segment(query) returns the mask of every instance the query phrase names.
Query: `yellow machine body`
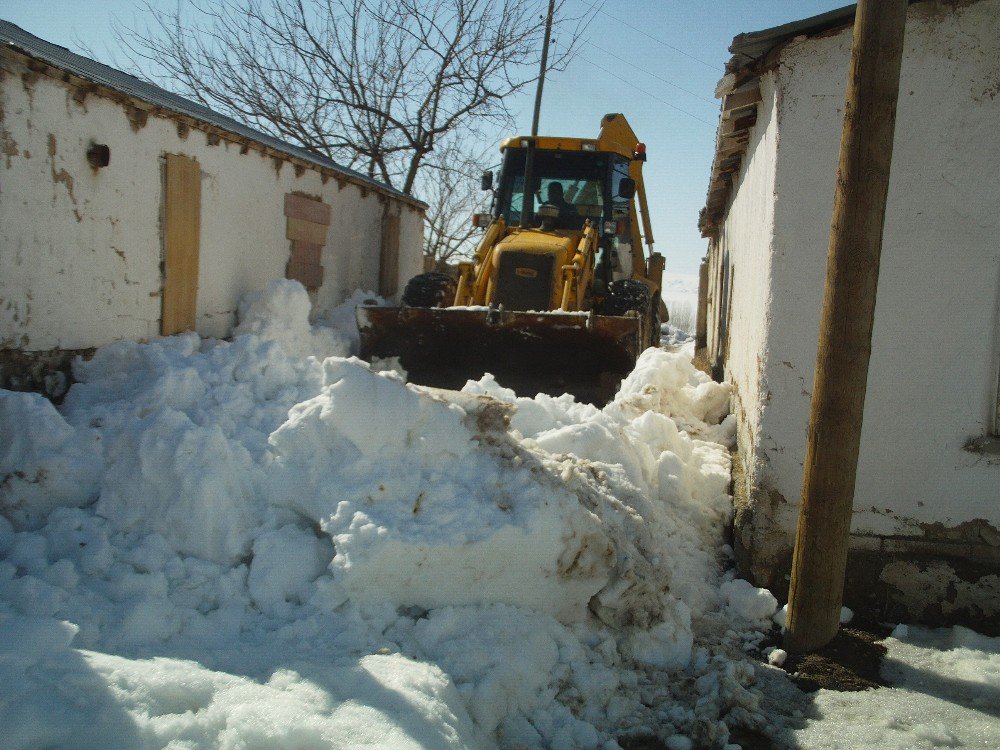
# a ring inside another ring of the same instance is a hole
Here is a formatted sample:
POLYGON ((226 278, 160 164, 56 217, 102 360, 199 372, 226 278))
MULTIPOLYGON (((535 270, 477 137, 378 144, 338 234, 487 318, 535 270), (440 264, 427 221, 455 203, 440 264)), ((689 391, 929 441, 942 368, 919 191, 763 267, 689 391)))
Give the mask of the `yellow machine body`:
POLYGON ((585 401, 606 402, 645 346, 658 344, 663 257, 652 252, 652 238, 642 171, 646 153, 622 114, 605 115, 598 139, 515 136, 500 144, 504 159, 492 217, 470 261, 458 264, 456 281, 416 277, 410 284, 440 283, 441 289, 433 299, 413 295, 401 308, 358 308, 362 358, 398 357, 414 383, 456 388, 488 371, 520 394, 531 395, 538 391, 572 393, 585 401), (625 287, 638 302, 627 304, 617 297, 625 287), (530 208, 527 222, 520 219, 525 206, 530 208))

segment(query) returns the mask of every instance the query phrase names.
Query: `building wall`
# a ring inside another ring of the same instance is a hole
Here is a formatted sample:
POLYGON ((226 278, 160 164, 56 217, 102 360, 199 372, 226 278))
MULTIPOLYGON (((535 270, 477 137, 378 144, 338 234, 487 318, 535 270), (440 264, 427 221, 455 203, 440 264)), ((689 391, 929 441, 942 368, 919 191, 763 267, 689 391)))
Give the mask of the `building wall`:
POLYGON ((759 469, 755 457, 765 400, 764 376, 772 281, 770 260, 774 235, 774 212, 775 166, 778 140, 774 77, 768 74, 760 82, 762 100, 758 106, 758 118, 739 173, 734 184, 733 199, 728 208, 728 218, 711 246, 714 286, 709 313, 712 336, 708 348, 723 359, 725 378, 734 385, 733 398, 738 419, 737 438, 740 455, 749 458, 744 462, 745 480, 752 483, 759 469))
MULTIPOLYGON (((1000 571, 1000 462, 995 454, 968 449, 988 437, 997 402, 1000 289, 1000 210, 1000 143, 994 133, 1000 98, 1000 3, 989 0, 959 6, 923 2, 909 7, 873 341, 852 528, 855 549, 877 553, 927 551, 977 560, 1000 571)), ((850 27, 831 35, 794 41, 783 49, 777 71, 777 147, 770 268, 772 293, 763 361, 764 409, 758 421, 753 450, 740 449, 753 484, 747 501, 755 509, 744 539, 766 543, 755 549, 757 577, 774 584, 786 566, 794 534, 801 483, 851 38, 850 27)), ((754 346, 736 347, 736 327, 727 370, 735 375, 754 366, 754 346)), ((921 584, 936 597, 948 576, 953 590, 958 577, 951 567, 921 584)), ((731 210, 722 231, 735 234, 748 220, 731 210)), ((982 612, 1000 613, 1000 600, 994 580, 982 612)), ((759 315, 759 309, 736 298, 734 315, 759 315)), ((733 208, 744 190, 761 188, 741 182, 733 208)), ((735 271, 737 288, 746 270, 738 263, 735 271)), ((918 576, 905 565, 898 574, 918 576)))
POLYGON ((0 96, 0 331, 0 349, 38 350, 91 348, 118 339, 146 340, 159 334, 163 280, 162 259, 163 162, 165 153, 181 154, 197 160, 201 171, 201 218, 196 330, 206 336, 224 336, 231 330, 239 297, 285 275, 291 244, 286 237, 285 194, 299 192, 319 199, 333 207, 322 253, 323 283, 313 294, 314 312, 320 314, 358 288, 377 291, 384 212, 390 210, 400 214, 399 286, 421 269, 422 212, 362 187, 225 139, 188 127, 167 115, 130 116, 129 106, 95 92, 83 97, 75 86, 28 70, 20 61, 4 56, 0 96), (91 142, 110 145, 111 161, 108 167, 94 170, 86 161, 86 151, 91 142))

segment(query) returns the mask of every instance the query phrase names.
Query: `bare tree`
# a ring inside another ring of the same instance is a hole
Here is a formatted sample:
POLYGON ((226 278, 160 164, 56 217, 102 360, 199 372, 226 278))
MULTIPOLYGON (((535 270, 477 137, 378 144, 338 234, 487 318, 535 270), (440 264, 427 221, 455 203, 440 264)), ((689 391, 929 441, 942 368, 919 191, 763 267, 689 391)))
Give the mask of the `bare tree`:
POLYGON ((418 179, 418 195, 428 204, 427 221, 425 228, 425 254, 434 258, 440 267, 471 255, 481 231, 472 225, 472 213, 479 208, 484 208, 490 197, 483 197, 480 180, 483 167, 497 156, 492 147, 482 147, 477 140, 464 133, 458 132, 448 136, 428 158, 418 179))
MULTIPOLYGON (((148 22, 144 28, 118 27, 115 35, 137 65, 171 88, 210 107, 353 168, 408 193, 413 193, 423 166, 449 133, 510 127, 510 98, 537 79, 546 3, 541 0, 192 0, 167 11, 147 2, 148 22)), ((454 210, 455 196, 445 188, 468 174, 467 158, 448 161, 463 151, 454 145, 431 165, 441 182, 425 181, 423 186, 447 198, 428 215, 434 248, 452 248, 459 240, 450 219, 435 212, 454 210)), ((553 26, 562 36, 559 54, 549 61, 551 70, 566 66, 586 18, 567 17, 559 0, 553 26)))
POLYGON ((696 303, 689 300, 676 300, 668 303, 669 312, 670 316, 669 323, 676 328, 689 333, 693 333, 695 329, 696 311, 696 303))

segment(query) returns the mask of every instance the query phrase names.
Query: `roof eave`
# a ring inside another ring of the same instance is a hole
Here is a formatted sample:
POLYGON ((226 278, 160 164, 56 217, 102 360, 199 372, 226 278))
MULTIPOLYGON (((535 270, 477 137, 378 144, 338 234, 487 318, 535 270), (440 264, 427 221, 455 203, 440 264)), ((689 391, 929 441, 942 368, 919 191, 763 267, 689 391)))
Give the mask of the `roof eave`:
POLYGON ((152 111, 185 121, 208 132, 221 132, 233 134, 235 140, 252 142, 263 154, 275 155, 334 176, 364 189, 407 204, 420 211, 426 211, 428 204, 405 193, 298 146, 268 135, 167 90, 38 38, 10 22, 0 20, 0 52, 11 52, 36 61, 67 76, 108 91, 116 91, 124 97, 145 103, 152 111), (115 86, 116 77, 129 84, 127 88, 115 86), (143 91, 152 94, 143 97, 143 91), (76 60, 82 64, 69 64, 76 60))
POLYGON ((716 145, 705 205, 699 214, 698 226, 703 237, 711 238, 717 236, 721 221, 725 215, 731 194, 734 176, 738 174, 750 139, 750 132, 757 120, 757 103, 761 100, 759 76, 776 63, 780 50, 794 39, 805 36, 810 37, 841 29, 853 23, 856 6, 852 4, 832 11, 764 30, 738 34, 728 49, 733 54, 726 66, 726 75, 717 87, 716 96, 721 98, 719 124, 716 135, 716 145))

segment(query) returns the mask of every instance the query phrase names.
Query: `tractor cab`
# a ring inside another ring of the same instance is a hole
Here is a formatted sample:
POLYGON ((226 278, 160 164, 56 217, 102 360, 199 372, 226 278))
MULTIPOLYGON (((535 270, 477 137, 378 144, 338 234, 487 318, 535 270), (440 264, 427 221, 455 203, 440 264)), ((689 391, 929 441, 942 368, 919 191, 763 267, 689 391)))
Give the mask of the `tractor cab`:
POLYGON ((610 151, 599 151, 596 141, 562 138, 536 138, 533 160, 531 184, 527 204, 529 215, 523 222, 525 167, 529 142, 526 138, 512 138, 502 143, 503 161, 491 216, 503 216, 509 228, 527 227, 579 238, 589 220, 598 238, 594 279, 600 287, 618 278, 629 278, 632 273, 632 207, 637 184, 630 174, 632 157, 610 151))
MULTIPOLYGON (((592 143, 592 148, 585 150, 558 150, 536 149, 534 156, 532 188, 529 198, 529 226, 541 226, 539 208, 543 205, 555 205, 561 208, 557 228, 571 230, 582 230, 585 220, 589 218, 593 222, 627 220, 636 185, 630 175, 630 160, 616 153, 598 152, 592 143)), ((520 225, 523 202, 526 148, 508 146, 506 142, 503 147, 504 158, 493 214, 505 216, 509 225, 520 225)))

